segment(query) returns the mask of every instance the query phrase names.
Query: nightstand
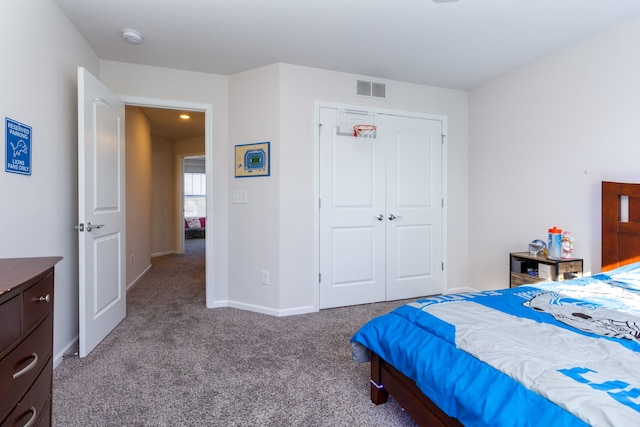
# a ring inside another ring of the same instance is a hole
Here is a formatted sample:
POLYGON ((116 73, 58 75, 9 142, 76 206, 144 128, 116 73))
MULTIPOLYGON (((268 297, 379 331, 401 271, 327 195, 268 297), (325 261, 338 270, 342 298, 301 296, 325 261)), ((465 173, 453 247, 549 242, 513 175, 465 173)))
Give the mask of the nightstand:
POLYGON ((518 252, 514 253, 510 253, 509 266, 510 264, 510 287, 514 287, 527 284, 544 281, 562 281, 582 277, 583 273, 583 260, 578 258, 562 259, 557 260, 549 259, 545 256, 538 256, 532 255, 528 252, 518 252))

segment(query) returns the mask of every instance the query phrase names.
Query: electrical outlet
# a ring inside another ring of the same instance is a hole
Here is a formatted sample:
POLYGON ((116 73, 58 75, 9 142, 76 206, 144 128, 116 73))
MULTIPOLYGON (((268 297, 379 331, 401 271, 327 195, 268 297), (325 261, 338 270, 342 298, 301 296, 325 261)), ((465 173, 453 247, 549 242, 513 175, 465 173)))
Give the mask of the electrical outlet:
POLYGON ((267 271, 261 271, 261 284, 264 285, 269 285, 269 272, 267 271))

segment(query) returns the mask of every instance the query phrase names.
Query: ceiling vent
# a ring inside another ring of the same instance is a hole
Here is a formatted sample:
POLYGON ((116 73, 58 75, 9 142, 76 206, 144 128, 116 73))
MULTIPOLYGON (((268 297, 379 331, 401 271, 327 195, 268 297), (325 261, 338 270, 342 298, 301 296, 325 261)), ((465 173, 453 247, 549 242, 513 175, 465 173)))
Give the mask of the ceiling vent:
POLYGON ((356 94, 360 96, 364 96, 380 98, 386 99, 386 84, 369 81, 361 80, 356 80, 356 94))

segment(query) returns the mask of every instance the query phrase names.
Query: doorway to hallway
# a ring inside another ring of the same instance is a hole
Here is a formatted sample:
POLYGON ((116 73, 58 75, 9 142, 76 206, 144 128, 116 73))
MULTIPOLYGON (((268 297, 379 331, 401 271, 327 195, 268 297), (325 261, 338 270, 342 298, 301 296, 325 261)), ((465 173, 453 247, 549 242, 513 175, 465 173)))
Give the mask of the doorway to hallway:
MULTIPOLYGON (((188 150, 183 152, 182 155, 200 155, 204 154, 208 188, 214 188, 213 175, 213 117, 212 105, 199 103, 180 101, 138 97, 122 96, 127 106, 145 108, 149 107, 161 110, 168 110, 174 112, 195 112, 203 115, 204 137, 204 152, 188 150)), ((216 305, 214 297, 216 287, 213 255, 215 244, 215 233, 209 233, 209 238, 204 241, 205 250, 206 306, 211 308, 216 305)), ((181 253, 185 252, 184 241, 184 220, 181 205, 172 215, 171 231, 176 243, 172 249, 172 253, 181 253)), ((207 197, 206 203, 208 220, 212 221, 216 212, 213 197, 207 197)), ((168 196, 178 205, 180 198, 178 185, 174 184, 171 190, 164 189, 166 194, 169 190, 168 196)), ((171 168, 181 169, 182 159, 174 158, 171 168)))

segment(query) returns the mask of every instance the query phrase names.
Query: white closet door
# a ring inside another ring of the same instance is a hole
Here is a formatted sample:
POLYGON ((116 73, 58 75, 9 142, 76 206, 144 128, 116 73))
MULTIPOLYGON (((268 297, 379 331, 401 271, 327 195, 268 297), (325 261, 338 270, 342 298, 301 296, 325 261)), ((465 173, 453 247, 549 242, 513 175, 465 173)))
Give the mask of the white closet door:
POLYGON ((394 300, 443 293, 444 289, 442 266, 442 185, 441 181, 442 169, 442 122, 438 120, 380 115, 377 119, 379 137, 383 138, 386 144, 386 300, 394 300))
POLYGON ((338 132, 341 116, 336 108, 320 108, 320 275, 320 308, 326 308, 431 295, 444 292, 442 265, 442 121, 421 118, 376 114, 375 121, 378 128, 376 138, 366 142, 338 132))
POLYGON ((359 142, 352 136, 338 134, 337 110, 333 108, 320 108, 321 131, 320 138, 320 197, 321 201, 320 216, 320 308, 327 308, 381 301, 385 299, 385 253, 384 184, 384 159, 385 149, 383 145, 359 142))

